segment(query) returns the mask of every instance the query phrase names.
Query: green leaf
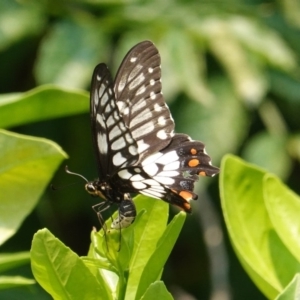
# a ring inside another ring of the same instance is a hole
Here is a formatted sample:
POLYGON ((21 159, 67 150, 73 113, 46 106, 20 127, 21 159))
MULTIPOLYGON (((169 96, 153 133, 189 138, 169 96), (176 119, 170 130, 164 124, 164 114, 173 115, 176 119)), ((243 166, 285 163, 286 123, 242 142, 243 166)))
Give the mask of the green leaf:
POLYGON ((158 242, 157 246, 151 257, 145 266, 139 283, 138 288, 135 299, 139 299, 145 292, 150 285, 152 283, 156 280, 160 279, 161 274, 164 266, 172 250, 179 235, 185 220, 186 216, 185 212, 180 212, 175 216, 167 227, 163 234, 158 242))
MULTIPOLYGON (((268 211, 270 219, 277 233, 285 245, 293 255, 297 258, 298 262, 300 262, 300 220, 299 216, 300 208, 300 197, 293 192, 284 185, 279 179, 274 176, 270 175, 266 175, 264 179, 264 194, 266 207, 268 211)), ((289 270, 292 272, 292 269, 289 270)))
POLYGON ((35 278, 44 289, 55 299, 105 299, 112 299, 112 296, 104 283, 100 284, 83 262, 79 257, 50 233, 46 228, 38 231, 34 236, 31 251, 31 264, 33 273, 35 278))
POLYGON ((270 298, 274 298, 292 278, 296 270, 299 270, 299 263, 284 245, 276 233, 265 206, 263 188, 263 179, 266 173, 258 168, 246 163, 241 160, 230 155, 227 155, 222 162, 220 185, 223 214, 229 234, 237 255, 249 275, 259 288, 270 298))
POLYGON ((20 287, 20 286, 31 285, 36 283, 35 280, 26 278, 19 276, 0 276, 0 290, 4 289, 20 287))
POLYGON ((277 300, 299 300, 300 298, 300 274, 296 274, 292 281, 288 284, 284 290, 276 299, 277 300))
POLYGON ((78 90, 65 89, 49 85, 48 85, 38 87, 27 92, 21 93, 8 94, 0 95, 0 127, 11 127, 38 121, 51 119, 66 116, 77 114, 88 111, 89 104, 88 97, 88 93, 84 91, 78 90))
POLYGON ((43 40, 41 45, 36 68, 36 75, 40 84, 51 83, 69 87, 79 88, 83 88, 90 83, 91 75, 94 67, 101 61, 107 60, 105 56, 107 52, 106 45, 108 44, 103 33, 103 27, 97 20, 92 17, 92 14, 78 14, 73 14, 71 18, 67 18, 57 22, 52 26, 43 40))
POLYGON ((18 253, 1 253, 0 256, 0 272, 3 272, 25 264, 30 262, 30 256, 29 252, 20 252, 18 253))
POLYGON ((66 155, 58 145, 50 141, 45 139, 26 136, 9 132, 4 130, 0 130, 0 151, 1 155, 0 160, 1 169, 0 174, 0 188, 1 192, 0 211, 0 245, 15 233, 27 215, 30 213, 37 203, 44 190, 47 186, 53 174, 66 155))
POLYGON ((139 285, 140 278, 145 266, 155 250, 158 241, 162 235, 166 227, 168 218, 169 205, 163 201, 140 195, 135 198, 136 209, 140 212, 143 208, 146 211, 143 215, 138 225, 134 227, 134 239, 135 243, 134 248, 129 266, 129 275, 127 283, 126 295, 125 299, 134 299, 139 285))
POLYGON ((158 300, 156 299, 165 300, 172 300, 173 298, 171 294, 169 293, 164 284, 162 281, 157 281, 153 283, 149 286, 149 287, 145 293, 140 299, 143 300, 158 300))

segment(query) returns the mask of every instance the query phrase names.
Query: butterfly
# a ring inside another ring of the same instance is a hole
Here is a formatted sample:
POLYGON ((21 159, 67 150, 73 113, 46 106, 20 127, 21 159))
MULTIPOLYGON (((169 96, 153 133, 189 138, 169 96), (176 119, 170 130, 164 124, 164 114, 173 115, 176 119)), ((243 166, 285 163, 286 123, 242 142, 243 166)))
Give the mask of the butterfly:
POLYGON ((160 58, 159 52, 151 41, 143 41, 132 48, 124 58, 114 81, 106 64, 102 63, 96 66, 92 78, 90 98, 90 111, 92 136, 96 157, 99 178, 93 181, 87 182, 85 186, 86 191, 105 200, 93 206, 101 220, 101 213, 115 203, 118 207, 119 216, 112 222, 112 228, 125 228, 133 222, 136 216, 136 209, 130 194, 138 193, 162 200, 178 207, 188 213, 191 212, 190 200, 196 200, 198 196, 194 192, 194 184, 198 179, 199 175, 208 176, 213 176, 219 172, 219 168, 212 166, 211 159, 205 152, 205 145, 199 141, 193 141, 188 135, 174 133, 174 121, 162 93, 160 58))

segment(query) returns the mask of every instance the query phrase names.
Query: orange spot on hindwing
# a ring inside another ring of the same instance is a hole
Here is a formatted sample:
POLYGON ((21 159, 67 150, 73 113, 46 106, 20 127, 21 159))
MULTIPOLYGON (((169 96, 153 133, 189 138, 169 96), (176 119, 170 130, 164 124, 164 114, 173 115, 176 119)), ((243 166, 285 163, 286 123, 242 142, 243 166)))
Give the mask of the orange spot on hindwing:
POLYGON ((189 201, 193 199, 193 195, 188 191, 181 191, 179 194, 181 197, 188 201, 189 201))
POLYGON ((192 155, 196 155, 197 154, 197 150, 195 148, 191 148, 190 152, 192 155))
POLYGON ((195 167, 199 165, 200 163, 201 162, 197 159, 191 159, 188 163, 189 167, 195 167))
POLYGON ((204 171, 200 171, 199 174, 201 176, 206 176, 206 173, 204 171))

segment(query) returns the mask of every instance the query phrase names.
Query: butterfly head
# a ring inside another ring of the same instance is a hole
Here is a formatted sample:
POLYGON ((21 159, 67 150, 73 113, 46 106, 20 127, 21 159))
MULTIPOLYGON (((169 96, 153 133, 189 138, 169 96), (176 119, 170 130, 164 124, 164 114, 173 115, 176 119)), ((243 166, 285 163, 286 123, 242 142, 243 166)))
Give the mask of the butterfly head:
POLYGON ((90 194, 94 196, 97 196, 101 198, 106 199, 106 196, 105 198, 104 193, 106 189, 105 185, 101 184, 100 183, 98 180, 94 180, 96 181, 91 181, 86 183, 85 186, 85 190, 90 194))

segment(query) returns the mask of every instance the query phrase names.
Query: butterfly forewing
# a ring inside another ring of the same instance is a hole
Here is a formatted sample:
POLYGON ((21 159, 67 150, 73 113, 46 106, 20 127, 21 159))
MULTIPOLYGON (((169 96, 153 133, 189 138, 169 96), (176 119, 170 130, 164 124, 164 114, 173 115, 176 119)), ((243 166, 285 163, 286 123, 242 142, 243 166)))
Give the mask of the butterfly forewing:
POLYGON ((161 77, 160 56, 155 46, 149 41, 145 41, 132 48, 124 59, 119 69, 115 80, 115 84, 114 88, 118 106, 123 118, 138 146, 138 152, 140 155, 140 160, 150 154, 158 151, 168 145, 174 133, 174 122, 170 114, 169 109, 164 100, 161 89, 161 77))
POLYGON ((122 117, 119 112, 116 102, 113 87, 113 81, 110 72, 105 64, 100 64, 95 68, 92 80, 91 100, 90 103, 92 133, 97 159, 99 164, 98 169, 100 178, 104 178, 115 173, 115 171, 122 167, 133 165, 138 160, 137 143, 133 138, 130 130, 126 125, 122 117))

